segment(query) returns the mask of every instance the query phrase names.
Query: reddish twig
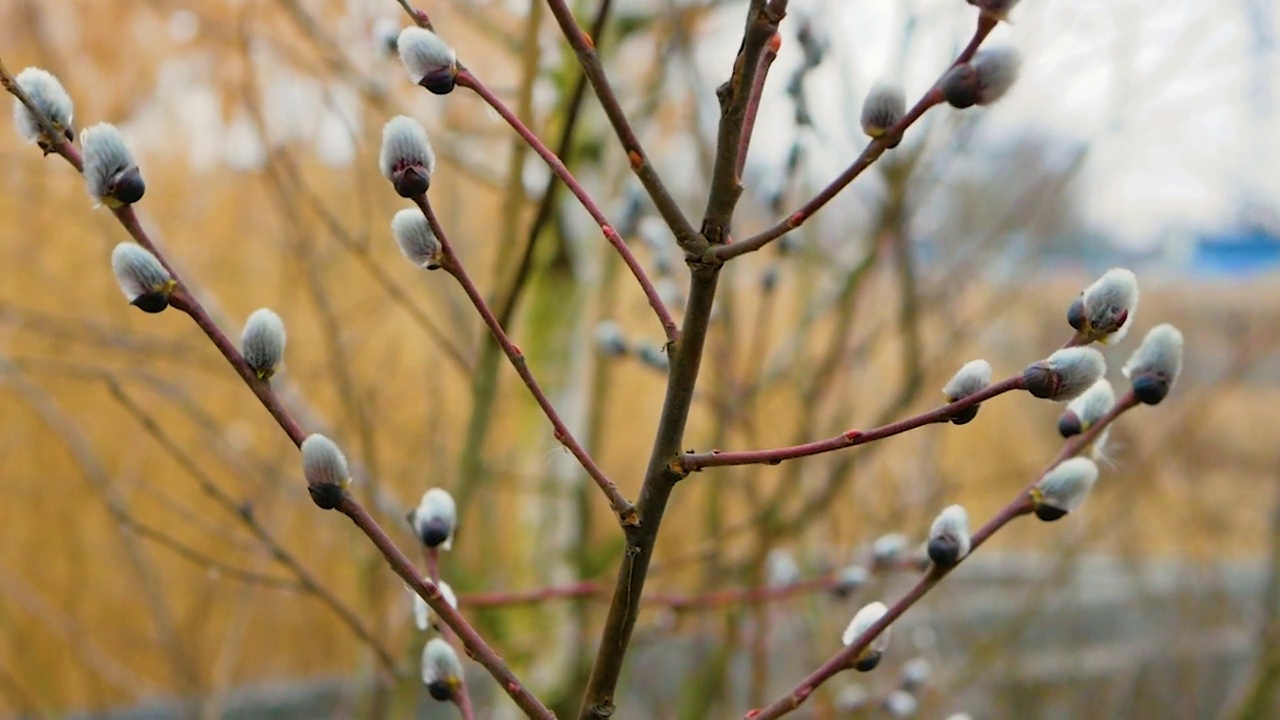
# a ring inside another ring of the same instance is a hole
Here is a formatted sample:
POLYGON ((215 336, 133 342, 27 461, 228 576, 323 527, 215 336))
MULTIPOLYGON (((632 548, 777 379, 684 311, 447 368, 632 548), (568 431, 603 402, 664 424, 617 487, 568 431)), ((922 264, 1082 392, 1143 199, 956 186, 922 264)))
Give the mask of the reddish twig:
POLYGON ((522 351, 511 341, 489 307, 487 301, 466 272, 447 237, 425 194, 413 199, 422 211, 443 250, 441 268, 457 280, 516 371, 552 425, 555 437, 579 462, 605 495, 623 527, 635 526, 639 521, 634 505, 623 497, 614 484, 575 438, 533 376, 522 351))
POLYGON ((10 93, 27 108, 40 126, 47 138, 51 141, 51 145, 44 149, 46 155, 52 152, 58 154, 68 161, 78 172, 83 173, 83 160, 73 141, 68 139, 58 130, 50 119, 37 107, 0 60, 0 86, 10 93))
POLYGON ((762 86, 764 65, 762 57, 771 39, 777 36, 778 25, 785 16, 787 0, 751 0, 742 44, 729 79, 717 89, 721 112, 714 165, 702 227, 703 234, 713 247, 729 242, 730 222, 743 189, 739 171, 740 153, 746 149, 747 119, 752 98, 759 98, 755 92, 758 75, 762 86))
POLYGON ((676 340, 678 332, 676 324, 643 267, 622 238, 609 222, 597 204, 571 173, 559 157, 531 130, 490 90, 466 68, 460 68, 456 78, 456 84, 472 90, 504 118, 512 127, 547 164, 554 174, 561 179, 600 227, 606 239, 616 250, 641 287, 649 304, 659 319, 669 344, 676 340))
MULTIPOLYGON (((913 587, 888 609, 886 614, 864 631, 861 635, 809 675, 784 697, 763 709, 753 710, 744 715, 747 720, 773 720, 794 711, 824 682, 849 667, 868 645, 931 590, 958 565, 945 569, 934 564, 913 587)), ((1037 482, 1062 462, 1078 453, 1096 439, 1107 426, 1123 413, 1140 404, 1131 390, 1117 400, 1116 405, 1085 432, 1068 440, 1059 453, 1043 472, 985 524, 972 534, 970 554, 1011 521, 1034 510, 1035 505, 1030 494, 1037 482)))
MULTIPOLYGON (((464 677, 459 677, 459 686, 454 694, 454 700, 464 720, 473 720, 474 713, 466 682, 464 677)), ((424 546, 425 550, 424 554, 427 568, 427 577, 438 586, 441 581, 439 566, 439 546, 424 546)), ((442 626, 440 630, 441 637, 452 646, 458 637, 448 626, 442 626)))
POLYGON ((747 103, 743 123, 743 128, 739 142, 735 171, 737 178, 741 180, 749 147, 753 134, 754 126, 768 71, 776 57, 781 45, 781 35, 775 32, 766 45, 760 60, 758 69, 754 77, 750 96, 747 103))
MULTIPOLYGON (((801 225, 876 161, 885 151, 897 145, 906 131, 930 108, 943 102, 943 97, 938 83, 935 83, 904 116, 897 124, 883 135, 872 140, 854 162, 835 179, 797 210, 773 226, 742 241, 713 248, 709 251, 718 261, 726 261, 738 256, 756 251, 801 225)), ((975 32, 966 47, 949 66, 948 70, 969 60, 998 23, 995 19, 984 14, 979 17, 975 32)))
POLYGON ((457 636, 469 656, 486 668, 502 688, 529 717, 538 720, 554 720, 555 716, 515 676, 500 657, 456 610, 444 600, 437 584, 425 578, 363 507, 346 491, 334 509, 344 514, 372 541, 391 567, 430 607, 457 636))
POLYGON ((956 413, 1007 392, 1026 389, 1023 377, 1018 375, 992 385, 977 393, 924 413, 866 431, 852 429, 828 439, 792 446, 765 450, 726 452, 686 453, 672 461, 673 470, 685 475, 709 467, 754 464, 778 464, 785 460, 801 458, 868 443, 910 431, 928 424, 946 422, 956 413))
POLYGON ((618 100, 608 80, 592 39, 578 24, 565 0, 548 0, 548 5, 568 42, 575 52, 586 76, 597 96, 628 158, 630 166, 653 201, 660 215, 672 231, 679 246, 692 256, 701 256, 708 246, 706 241, 692 225, 653 167, 618 100))
MULTIPOLYGON (((459 637, 470 655, 483 665, 528 716, 542 720, 553 720, 554 715, 524 687, 500 658, 456 610, 444 602, 436 585, 423 579, 413 565, 362 506, 346 492, 336 509, 351 518, 382 553, 393 570, 412 587, 459 637)), ((177 284, 170 298, 170 304, 189 315, 228 361, 294 443, 299 446, 307 435, 283 405, 268 381, 258 379, 235 345, 212 319, 195 297, 187 291, 180 277, 142 227, 131 204, 112 211, 132 237, 155 256, 177 284)), ((54 148, 83 173, 83 166, 78 153, 66 143, 54 148)), ((0 66, 0 79, 8 78, 7 72, 0 66)), ((47 123, 38 109, 33 108, 33 113, 47 123)), ((7 81, 2 84, 8 89, 17 84, 7 81)))

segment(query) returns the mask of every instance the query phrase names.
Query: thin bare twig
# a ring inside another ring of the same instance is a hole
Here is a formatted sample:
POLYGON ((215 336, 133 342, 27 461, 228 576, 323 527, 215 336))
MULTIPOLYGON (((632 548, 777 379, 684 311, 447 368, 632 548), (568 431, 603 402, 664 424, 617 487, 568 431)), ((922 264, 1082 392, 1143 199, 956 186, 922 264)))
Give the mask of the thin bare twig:
POLYGON ((548 4, 566 39, 577 55, 580 64, 599 100, 628 158, 630 166, 653 201, 660 215, 672 231, 679 246, 692 256, 701 256, 707 247, 707 242, 688 220, 652 165, 618 100, 607 77, 592 38, 579 26, 565 0, 548 0, 548 4))
MULTIPOLYGON (((742 241, 713 248, 710 253, 720 261, 726 261, 738 256, 758 250, 801 225, 876 161, 886 151, 900 142, 906 130, 918 120, 927 110, 944 101, 939 85, 935 83, 894 127, 881 136, 872 140, 854 162, 835 179, 801 207, 773 226, 742 241)), ((997 24, 997 20, 983 13, 979 18, 975 32, 968 44, 948 69, 964 63, 970 59, 997 24)))
POLYGON ((788 447, 764 450, 729 452, 686 453, 672 462, 673 470, 685 474, 709 467, 754 464, 777 464, 783 461, 805 457, 872 442, 913 430, 928 424, 946 422, 956 413, 1008 392, 1026 388, 1021 374, 989 386, 983 390, 949 404, 906 419, 865 431, 851 429, 832 438, 788 447))
MULTIPOLYGON (((814 671, 785 696, 765 708, 750 711, 744 716, 746 720, 774 720, 795 710, 824 682, 849 667, 868 645, 931 590, 958 565, 947 568, 933 565, 914 586, 889 608, 888 612, 838 653, 814 671)), ((1130 390, 1118 399, 1114 407, 1085 432, 1066 441, 1059 453, 1040 475, 1028 485, 992 518, 972 535, 970 555, 996 532, 1013 520, 1034 510, 1036 505, 1030 493, 1039 480, 1065 460, 1074 456, 1096 439, 1106 427, 1122 414, 1140 404, 1130 390)))
POLYGON ((606 239, 616 250, 641 287, 649 304, 659 319, 669 343, 674 342, 678 332, 674 321, 645 270, 622 238, 609 222, 596 203, 571 173, 559 157, 508 108, 502 101, 468 70, 460 67, 456 80, 457 85, 471 89, 500 114, 545 162, 555 175, 561 179, 600 227, 606 239))
POLYGON ((526 715, 534 720, 554 720, 554 716, 511 671, 502 659, 483 639, 479 634, 449 603, 445 602, 437 585, 423 576, 370 515, 350 494, 344 491, 341 499, 334 509, 344 514, 367 536, 384 556, 391 567, 414 592, 424 599, 445 624, 455 632, 469 655, 489 671, 505 693, 509 695, 526 715))
POLYGON ((444 250, 440 267, 457 280, 516 371, 552 425, 556 439, 574 456, 605 495, 612 509, 623 527, 630 527, 638 522, 635 506, 623 497, 614 484, 577 440, 564 422, 530 371, 522 351, 509 338, 493 313, 483 295, 472 281, 452 247, 425 194, 414 198, 444 250))

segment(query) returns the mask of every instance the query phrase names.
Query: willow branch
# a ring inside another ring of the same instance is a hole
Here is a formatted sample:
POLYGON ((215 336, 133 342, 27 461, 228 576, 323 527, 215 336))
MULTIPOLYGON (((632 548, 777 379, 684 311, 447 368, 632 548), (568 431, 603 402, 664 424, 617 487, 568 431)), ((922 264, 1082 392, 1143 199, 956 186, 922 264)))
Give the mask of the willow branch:
MULTIPOLYGON (((848 168, 801 207, 773 226, 740 242, 715 247, 709 251, 717 260, 724 261, 758 250, 801 225, 838 194, 889 149, 899 144, 905 132, 932 107, 944 101, 939 82, 945 71, 935 83, 899 121, 883 135, 872 140, 848 168)), ((997 21, 983 13, 979 18, 975 32, 965 48, 949 66, 948 70, 969 60, 994 28, 997 21)))
POLYGON ((392 568, 413 591, 425 600, 429 606, 457 636, 469 656, 483 666, 528 717, 537 720, 554 720, 554 716, 512 672, 498 654, 488 645, 474 628, 444 599, 437 584, 423 577, 413 564, 362 506, 346 491, 334 509, 348 517, 374 544, 392 568))
POLYGON ((751 0, 744 37, 729 80, 716 91, 722 107, 711 184, 701 229, 708 242, 715 246, 727 242, 731 219, 743 189, 740 174, 740 156, 746 149, 748 109, 754 96, 758 102, 756 78, 762 83, 765 66, 761 61, 766 47, 777 34, 778 26, 786 12, 787 0, 751 0))
POLYGON ((981 391, 930 411, 866 431, 850 429, 832 438, 793 446, 765 450, 726 452, 687 453, 672 461, 673 470, 685 475, 709 467, 754 464, 778 464, 786 460, 801 458, 865 444, 910 431, 929 424, 946 422, 957 413, 1007 392, 1026 389, 1023 377, 1018 375, 989 386, 981 391))
MULTIPOLYGON (((913 587, 889 608, 887 613, 852 642, 814 671, 785 696, 763 709, 753 710, 745 715, 746 720, 774 720, 795 710, 824 682, 849 667, 871 642, 927 594, 958 565, 945 569, 934 564, 913 587)), ((1043 472, 985 524, 972 534, 970 554, 1006 525, 1018 517, 1031 513, 1035 507, 1031 494, 1037 482, 1065 460, 1076 455, 1098 437, 1100 433, 1118 417, 1139 404, 1131 390, 1117 400, 1116 405, 1085 432, 1068 440, 1059 453, 1043 472)))
POLYGON ((425 194, 413 199, 422 211, 442 248, 441 268, 455 278, 466 294, 516 371, 553 427, 555 437, 577 460, 605 495, 623 527, 634 526, 638 521, 635 507, 621 495, 617 488, 571 432, 530 371, 523 353, 509 338, 493 313, 483 295, 470 278, 448 239, 425 194))
POLYGON ((630 166, 653 201, 660 215, 672 231, 679 246, 692 256, 701 256, 708 246, 706 241, 690 222, 655 170, 630 124, 606 75, 593 40, 577 23, 565 0, 548 0, 548 4, 564 35, 576 54, 584 72, 600 102, 628 158, 630 166))
POLYGON ((668 342, 674 342, 678 331, 674 321, 645 270, 622 238, 609 222, 597 204, 576 179, 557 155, 531 130, 491 91, 467 69, 460 67, 455 84, 472 90, 504 118, 513 128, 547 164, 554 174, 561 179, 600 227, 606 239, 616 250, 641 287, 649 304, 657 316, 662 326, 668 342))

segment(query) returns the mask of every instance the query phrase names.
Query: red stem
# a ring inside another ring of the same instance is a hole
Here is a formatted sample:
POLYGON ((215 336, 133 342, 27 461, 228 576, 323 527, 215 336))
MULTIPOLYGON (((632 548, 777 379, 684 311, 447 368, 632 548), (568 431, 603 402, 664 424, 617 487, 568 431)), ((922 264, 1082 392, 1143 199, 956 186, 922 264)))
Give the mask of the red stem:
POLYGON ((649 304, 659 319, 669 344, 678 338, 677 326, 649 277, 626 243, 608 221, 596 203, 576 179, 557 155, 506 106, 501 100, 467 69, 460 67, 456 80, 457 85, 471 89, 504 118, 566 185, 600 227, 606 239, 616 250, 641 287, 649 304))
POLYGON ((548 0, 548 5, 569 44, 573 49, 586 76, 602 106, 629 161, 630 166, 653 201, 660 215, 672 231, 679 246, 692 256, 700 256, 707 248, 707 242, 692 225, 658 175, 630 124, 608 80, 592 39, 577 22, 565 0, 548 0))
POLYGON ((422 195, 414 199, 424 214, 443 251, 441 267, 458 281, 520 377, 554 428, 555 438, 569 450, 604 493, 617 517, 624 527, 638 525, 638 518, 633 504, 625 499, 614 484, 581 445, 568 428, 529 370, 523 353, 508 337, 484 298, 467 273, 451 245, 426 196, 422 195))
MULTIPOLYGON (((793 712, 823 683, 849 667, 868 645, 931 590, 958 565, 945 569, 935 565, 904 595, 888 609, 887 613, 852 642, 805 678, 789 693, 765 708, 748 712, 744 717, 748 720, 772 720, 793 712)), ((1059 453, 1043 472, 992 518, 972 535, 970 554, 1011 521, 1034 510, 1034 502, 1029 494, 1039 480, 1063 461, 1077 454, 1091 442, 1112 422, 1120 415, 1139 404, 1131 390, 1119 399, 1115 406, 1084 433, 1068 440, 1059 453)))
MULTIPOLYGON (((498 656, 456 610, 443 601, 435 584, 424 581, 413 565, 362 506, 346 493, 336 509, 350 517, 384 555, 392 569, 440 615, 446 625, 458 634, 470 655, 483 665, 527 715, 538 720, 554 720, 554 715, 525 688, 498 656)), ((181 279, 141 226, 131 204, 112 211, 135 241, 152 253, 178 284, 170 300, 174 307, 188 314, 208 337, 246 383, 293 442, 299 447, 307 435, 285 408, 269 383, 256 377, 235 345, 217 325, 196 298, 187 291, 181 279)), ((83 168, 79 153, 68 143, 59 143, 54 149, 82 173, 83 168)), ((8 76, 0 65, 0 78, 8 76)))
POLYGON ((555 716, 516 677, 497 654, 456 610, 444 600, 437 584, 425 578, 368 513, 354 498, 344 492, 343 497, 335 509, 350 518, 376 546, 391 567, 430 607, 457 636, 469 656, 486 668, 504 690, 529 717, 539 720, 554 720, 555 716))
POLYGON ((735 171, 738 178, 741 179, 754 129, 755 122, 768 71, 776 57, 781 45, 781 35, 775 32, 766 46, 760 59, 758 69, 754 77, 750 96, 747 103, 741 136, 739 142, 735 171))
MULTIPOLYGON (((937 81, 892 129, 881 136, 872 140, 854 162, 834 180, 796 211, 770 228, 742 241, 712 248, 709 252, 714 258, 723 261, 755 251, 800 226, 878 159, 884 152, 900 142, 906 130, 920 118, 931 107, 944 101, 937 81)), ((948 68, 948 70, 969 60, 997 24, 996 19, 981 14, 974 34, 965 48, 948 68)))
POLYGON ((1026 389, 1022 376, 1018 375, 990 386, 979 392, 925 413, 866 431, 852 429, 831 438, 793 446, 762 450, 727 452, 686 453, 673 461, 673 468, 685 474, 709 467, 754 464, 778 464, 785 460, 801 458, 868 443, 910 431, 925 425, 946 421, 956 413, 1007 392, 1026 389))
MULTIPOLYGON (((464 676, 459 678, 459 686, 453 698, 464 720, 473 720, 474 714, 466 682, 464 676)), ((436 585, 440 585, 439 556, 439 546, 424 546, 425 550, 424 555, 427 568, 427 577, 436 585)), ((440 627, 440 636, 451 645, 455 645, 457 641, 457 635, 447 625, 440 627)))

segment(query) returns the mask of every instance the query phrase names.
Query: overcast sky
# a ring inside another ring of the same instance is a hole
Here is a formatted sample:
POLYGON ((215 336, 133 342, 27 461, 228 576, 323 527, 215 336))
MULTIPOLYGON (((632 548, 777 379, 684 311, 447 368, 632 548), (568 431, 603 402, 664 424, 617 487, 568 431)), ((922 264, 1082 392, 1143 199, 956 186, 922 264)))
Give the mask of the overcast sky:
MULTIPOLYGON (((1231 224, 1245 194, 1261 197, 1274 213, 1280 202, 1280 117, 1273 111, 1280 94, 1280 67, 1274 47, 1257 52, 1259 39, 1274 45, 1280 14, 1273 0, 1023 0, 986 46, 1013 45, 1024 57, 1022 78, 1006 98, 987 110, 987 132, 1033 126, 1091 143, 1082 194, 1090 224, 1114 233, 1122 244, 1137 250, 1179 233, 1231 224), (1249 2, 1255 4, 1253 19, 1246 21, 1249 2)), ((926 89, 971 31, 975 11, 960 0, 810 0, 791 3, 790 27, 806 16, 816 17, 832 43, 832 56, 813 76, 815 95, 826 102, 816 110, 828 128, 850 123, 869 84, 884 77, 904 84, 910 104, 926 89), (904 54, 904 29, 910 16, 916 20, 904 54)), ((724 27, 708 33, 725 43, 708 43, 699 55, 710 78, 723 74, 722 61, 737 43, 731 27, 741 25, 741 10, 724 10, 715 21, 724 27)), ((846 148, 832 147, 824 173, 836 174, 862 143, 853 119, 846 148)), ((777 102, 760 130, 766 133, 789 133, 790 120, 786 102, 777 102)), ((784 77, 800 58, 793 43, 781 53, 772 77, 784 77)), ((781 155, 753 145, 753 162, 780 165, 781 155)), ((774 83, 773 92, 781 94, 783 83, 774 83)))

